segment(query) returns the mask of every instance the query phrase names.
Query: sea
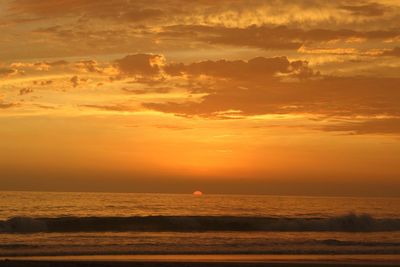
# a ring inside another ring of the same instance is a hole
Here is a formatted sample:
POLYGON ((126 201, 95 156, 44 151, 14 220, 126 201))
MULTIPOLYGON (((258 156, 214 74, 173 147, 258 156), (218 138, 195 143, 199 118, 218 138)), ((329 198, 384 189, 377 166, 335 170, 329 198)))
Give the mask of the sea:
POLYGON ((387 255, 400 255, 400 198, 317 197, 246 195, 219 195, 205 194, 198 196, 191 194, 86 193, 40 192, 0 192, 0 257, 27 256, 104 255, 272 255, 374 255, 381 257, 387 255))

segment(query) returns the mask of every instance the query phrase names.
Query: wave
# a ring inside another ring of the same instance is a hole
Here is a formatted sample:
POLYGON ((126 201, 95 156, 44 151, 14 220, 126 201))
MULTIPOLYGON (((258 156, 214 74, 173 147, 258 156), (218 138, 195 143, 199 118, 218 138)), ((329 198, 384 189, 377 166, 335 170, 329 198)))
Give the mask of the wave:
POLYGON ((0 221, 0 233, 24 233, 47 232, 95 232, 118 231, 147 231, 151 232, 166 231, 178 232, 215 231, 261 231, 322 232, 326 231, 337 232, 369 232, 400 231, 400 219, 396 218, 380 219, 374 218, 367 214, 358 215, 356 214, 348 214, 348 215, 326 218, 286 218, 264 217, 243 217, 221 216, 146 216, 124 217, 68 217, 46 218, 14 217, 7 220, 0 221))

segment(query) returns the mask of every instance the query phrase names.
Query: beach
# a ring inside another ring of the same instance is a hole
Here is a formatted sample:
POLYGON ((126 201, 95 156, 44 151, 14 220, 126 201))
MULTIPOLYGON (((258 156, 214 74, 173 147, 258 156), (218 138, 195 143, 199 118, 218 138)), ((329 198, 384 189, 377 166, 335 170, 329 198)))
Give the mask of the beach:
POLYGON ((166 256, 151 258, 138 258, 126 257, 118 258, 105 256, 97 258, 56 258, 56 257, 44 259, 4 259, 0 261, 0 266, 9 267, 15 267, 30 266, 34 267, 38 266, 49 267, 55 266, 62 267, 110 266, 113 267, 138 266, 149 267, 155 266, 166 267, 195 267, 202 266, 221 267, 225 266, 242 267, 275 266, 314 266, 316 267, 329 266, 400 266, 400 259, 379 259, 379 257, 373 260, 355 260, 343 259, 329 260, 316 257, 313 259, 311 258, 287 259, 272 257, 264 257, 253 260, 249 259, 239 259, 235 256, 233 259, 216 257, 176 257, 166 256))
MULTIPOLYGON (((213 263, 205 262, 173 262, 109 262, 105 261, 101 262, 94 262, 86 261, 82 262, 72 261, 64 261, 62 262, 58 261, 54 262, 50 261, 11 261, 9 262, 4 262, 0 263, 0 266, 9 267, 21 267, 25 266, 30 267, 38 267, 36 266, 47 267, 53 266, 62 267, 81 267, 96 266, 101 267, 105 266, 116 267, 126 267, 130 266, 135 267, 157 267, 161 266, 166 267, 198 267, 202 266, 215 267, 231 266, 236 267, 255 267, 259 266, 282 267, 289 266, 298 267, 304 267, 308 266, 321 267, 335 266, 352 267, 365 267, 382 266, 382 264, 349 264, 315 263, 237 263, 229 262, 231 263, 219 262, 218 263, 212 262, 213 263)), ((392 266, 398 266, 397 264, 392 266)))
POLYGON ((246 267, 269 266, 273 267, 296 266, 313 266, 317 267, 328 266, 356 266, 360 267, 375 266, 400 266, 400 255, 384 256, 361 256, 357 255, 349 256, 320 256, 306 255, 302 256, 284 255, 102 255, 100 256, 80 256, 48 257, 31 257, 3 258, 0 262, 0 266, 11 267, 30 266, 34 267, 39 266, 77 267, 84 266, 109 266, 114 267, 136 266, 151 267, 155 266, 178 267, 185 266, 190 267, 205 266, 218 267, 225 266, 246 267))

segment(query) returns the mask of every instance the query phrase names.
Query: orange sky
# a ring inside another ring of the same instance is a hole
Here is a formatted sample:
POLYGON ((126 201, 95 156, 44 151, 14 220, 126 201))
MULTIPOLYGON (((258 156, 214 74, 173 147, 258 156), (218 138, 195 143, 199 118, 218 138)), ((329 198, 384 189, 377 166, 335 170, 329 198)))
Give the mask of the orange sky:
POLYGON ((130 191, 135 192, 191 192, 195 189, 217 193, 309 194, 316 195, 399 195, 400 177, 400 22, 400 2, 396 0, 365 1, 273 0, 222 1, 144 0, 67 0, 59 1, 37 0, 3 0, 0 6, 0 190, 130 191))

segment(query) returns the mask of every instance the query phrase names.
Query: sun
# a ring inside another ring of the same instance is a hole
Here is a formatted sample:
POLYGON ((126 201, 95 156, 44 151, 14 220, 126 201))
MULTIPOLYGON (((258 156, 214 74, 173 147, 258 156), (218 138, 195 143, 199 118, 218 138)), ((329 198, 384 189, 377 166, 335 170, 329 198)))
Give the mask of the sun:
POLYGON ((202 192, 197 190, 198 191, 194 191, 193 194, 195 196, 201 196, 204 194, 202 192))

